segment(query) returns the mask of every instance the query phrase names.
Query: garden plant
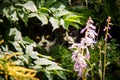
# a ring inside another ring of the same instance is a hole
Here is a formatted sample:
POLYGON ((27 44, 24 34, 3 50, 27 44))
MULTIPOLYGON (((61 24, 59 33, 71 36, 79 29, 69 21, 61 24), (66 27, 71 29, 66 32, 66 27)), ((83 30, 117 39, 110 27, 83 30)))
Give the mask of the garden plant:
POLYGON ((120 36, 119 38, 120 30, 120 1, 118 0, 0 0, 0 80, 119 80, 120 78, 119 73, 120 75, 120 46, 119 48, 120 42, 120 36), (52 31, 56 37, 56 41, 55 45, 50 48, 49 51, 38 45, 33 38, 41 39, 37 36, 33 36, 40 30, 42 31, 44 27, 52 27, 52 31), (75 29, 78 33, 76 42, 69 34, 71 27, 75 29), (65 33, 61 32, 65 30, 65 33))

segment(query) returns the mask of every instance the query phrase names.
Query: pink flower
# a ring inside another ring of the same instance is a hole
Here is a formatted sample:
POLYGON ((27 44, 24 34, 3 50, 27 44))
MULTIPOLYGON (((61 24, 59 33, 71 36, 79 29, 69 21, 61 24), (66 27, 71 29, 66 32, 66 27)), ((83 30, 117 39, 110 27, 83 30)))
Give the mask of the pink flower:
POLYGON ((93 44, 97 42, 95 42, 95 37, 99 35, 95 32, 96 27, 92 24, 94 23, 92 19, 91 18, 90 16, 86 24, 86 27, 85 28, 81 30, 81 33, 85 32, 85 36, 83 39, 82 37, 80 43, 75 43, 71 40, 73 39, 69 39, 72 43, 72 44, 69 48, 69 49, 73 49, 74 50, 72 54, 72 58, 71 56, 72 61, 76 62, 75 63, 74 66, 74 70, 78 72, 78 76, 82 77, 83 73, 87 67, 87 66, 86 60, 88 59, 89 61, 90 57, 90 53, 88 47, 89 46, 93 46, 93 44))
POLYGON ((83 71, 87 66, 87 64, 85 60, 84 61, 84 56, 80 54, 78 54, 77 57, 76 61, 74 65, 74 70, 77 71, 78 71, 78 75, 81 77, 83 73, 83 71))
POLYGON ((72 58, 71 56, 72 61, 76 61, 77 57, 77 55, 80 53, 78 51, 74 51, 72 54, 72 58))
POLYGON ((89 59, 90 59, 90 54, 88 48, 86 48, 86 58, 89 59))
POLYGON ((83 29, 82 29, 80 33, 86 32, 84 31, 90 29, 92 30, 95 30, 96 28, 97 27, 92 24, 94 23, 93 21, 90 16, 86 24, 86 27, 83 29))

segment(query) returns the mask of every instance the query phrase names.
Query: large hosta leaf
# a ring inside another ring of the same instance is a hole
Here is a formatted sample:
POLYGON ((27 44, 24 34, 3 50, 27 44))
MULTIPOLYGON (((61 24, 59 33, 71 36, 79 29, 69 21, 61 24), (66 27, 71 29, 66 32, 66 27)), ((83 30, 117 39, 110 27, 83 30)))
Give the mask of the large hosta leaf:
POLYGON ((49 80, 53 80, 53 78, 50 72, 49 71, 44 69, 45 74, 48 79, 49 80))
POLYGON ((54 31, 56 29, 59 28, 60 24, 59 21, 60 20, 53 17, 50 17, 50 23, 52 24, 53 28, 54 31))
POLYGON ((48 20, 45 14, 43 13, 39 14, 39 15, 36 13, 32 13, 28 15, 30 16, 28 17, 37 17, 42 23, 42 25, 48 24, 48 20))
POLYGON ((64 70, 64 69, 56 64, 52 64, 54 65, 51 65, 45 68, 48 70, 64 70))
POLYGON ((11 28, 9 34, 9 36, 14 36, 14 40, 17 41, 24 41, 22 39, 21 32, 19 31, 15 28, 11 28))
POLYGON ((61 78, 65 80, 67 80, 65 73, 62 71, 56 71, 58 70, 55 71, 57 75, 61 78))
POLYGON ((22 49, 20 45, 17 41, 11 43, 13 44, 13 45, 17 51, 22 52, 22 49))
POLYGON ((16 11, 15 10, 11 16, 12 17, 12 21, 18 21, 20 19, 18 19, 16 11))
POLYGON ((40 65, 49 65, 58 64, 54 62, 44 58, 40 58, 36 60, 35 63, 35 64, 40 65))
POLYGON ((37 8, 33 1, 28 1, 27 3, 23 4, 23 7, 26 8, 26 9, 31 11, 32 12, 37 12, 37 8))
POLYGON ((34 59, 39 59, 38 54, 38 52, 34 51, 33 48, 34 46, 35 48, 36 44, 31 44, 26 46, 26 51, 25 51, 27 55, 34 59))
POLYGON ((25 24, 26 26, 27 24, 28 18, 28 14, 26 13, 23 12, 25 11, 22 11, 17 13, 18 15, 22 20, 25 24))

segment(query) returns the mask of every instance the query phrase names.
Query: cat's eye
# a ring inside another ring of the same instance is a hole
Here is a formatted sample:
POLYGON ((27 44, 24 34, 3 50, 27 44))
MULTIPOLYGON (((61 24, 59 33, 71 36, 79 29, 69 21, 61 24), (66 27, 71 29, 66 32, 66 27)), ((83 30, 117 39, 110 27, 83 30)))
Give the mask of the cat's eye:
POLYGON ((50 37, 50 35, 48 35, 44 37, 46 38, 46 39, 50 37))
POLYGON ((36 39, 40 39, 40 37, 38 36, 36 36, 36 39))

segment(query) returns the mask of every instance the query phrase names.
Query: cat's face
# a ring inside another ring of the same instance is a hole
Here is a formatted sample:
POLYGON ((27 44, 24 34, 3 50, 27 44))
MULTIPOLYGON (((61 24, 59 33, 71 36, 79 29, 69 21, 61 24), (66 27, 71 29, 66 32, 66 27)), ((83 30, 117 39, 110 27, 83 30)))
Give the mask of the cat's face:
POLYGON ((40 36, 36 36, 36 40, 37 44, 45 49, 49 52, 50 48, 54 45, 56 41, 55 37, 56 36, 52 33, 48 34, 44 34, 40 36))
POLYGON ((58 41, 62 40, 61 43, 65 43, 66 45, 66 41, 67 42, 65 38, 66 38, 67 34, 66 36, 66 32, 68 35, 69 36, 73 38, 74 42, 78 42, 77 39, 78 41, 79 30, 74 27, 70 26, 68 30, 62 28, 62 27, 56 32, 59 32, 60 39, 59 37, 60 40, 58 41))
POLYGON ((48 51, 49 53, 50 48, 55 44, 56 40, 55 32, 53 31, 52 30, 52 26, 39 26, 34 28, 36 29, 31 31, 33 32, 31 33, 33 33, 31 38, 36 42, 38 46, 42 47, 48 51))

